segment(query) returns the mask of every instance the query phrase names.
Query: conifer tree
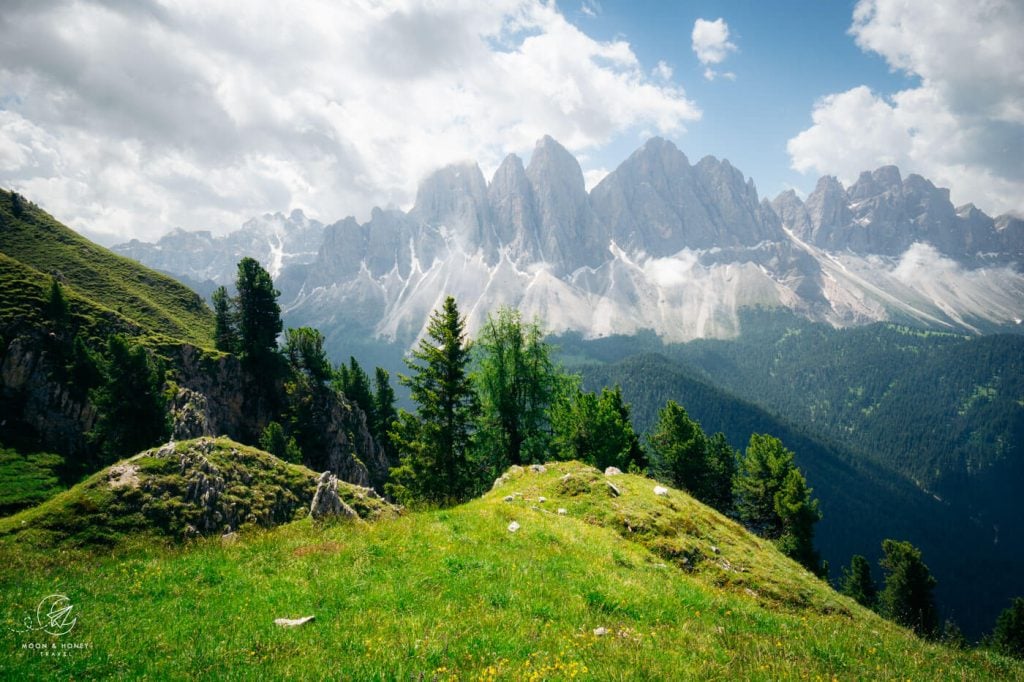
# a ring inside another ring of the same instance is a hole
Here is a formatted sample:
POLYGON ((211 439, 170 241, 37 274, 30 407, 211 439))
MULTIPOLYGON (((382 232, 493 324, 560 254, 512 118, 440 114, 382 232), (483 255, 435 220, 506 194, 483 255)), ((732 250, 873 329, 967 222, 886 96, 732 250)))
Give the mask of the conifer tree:
POLYGON ((272 421, 267 424, 260 437, 260 448, 272 454, 285 461, 298 464, 302 462, 302 453, 294 437, 288 437, 280 423, 272 421))
POLYGON ((629 408, 622 398, 621 389, 617 386, 613 389, 604 388, 599 396, 593 393, 581 391, 574 381, 568 380, 564 394, 553 405, 554 444, 561 459, 576 459, 601 469, 614 466, 624 471, 644 471, 647 465, 646 456, 632 427, 629 408))
POLYGON ((423 500, 434 503, 449 504, 468 498, 479 483, 471 468, 469 456, 472 425, 477 411, 475 395, 468 375, 469 349, 464 330, 465 324, 453 297, 448 296, 441 309, 431 315, 426 334, 406 362, 410 370, 410 375, 400 375, 400 381, 410 389, 410 396, 418 407, 415 415, 402 410, 392 436, 401 456, 401 465, 392 470, 392 480, 385 489, 399 500, 423 500))
POLYGON ((54 276, 51 280, 47 303, 45 309, 46 314, 52 321, 60 323, 65 319, 70 311, 70 306, 59 281, 54 276))
POLYGON ((215 348, 224 352, 233 353, 238 351, 238 337, 235 306, 224 286, 220 286, 212 294, 215 318, 215 348))
POLYGON ((854 555, 851 559, 850 566, 843 569, 843 573, 840 583, 840 593, 850 597, 865 607, 874 608, 877 603, 877 587, 872 577, 870 564, 863 555, 854 555))
POLYGON ((708 438, 706 455, 708 464, 707 479, 703 501, 722 512, 730 511, 733 507, 733 482, 737 469, 737 453, 729 444, 724 434, 719 432, 708 438))
POLYGON ((932 592, 937 582, 923 562, 921 552, 909 542, 886 539, 881 543, 884 555, 880 563, 886 573, 884 587, 879 596, 880 613, 899 624, 912 628, 919 636, 930 637, 935 635, 938 624, 938 616, 932 592))
POLYGON ((339 378, 338 382, 342 392, 347 398, 353 402, 366 414, 368 425, 372 430, 376 421, 375 408, 370 380, 366 372, 354 357, 350 356, 348 367, 340 364, 337 374, 339 378))
POLYGON ((708 475, 707 438, 698 424, 690 418, 685 409, 670 399, 659 412, 658 420, 649 438, 654 471, 658 478, 675 487, 685 490, 698 499, 705 501, 708 475))
POLYGON ((813 526, 821 517, 817 501, 812 499, 804 478, 793 462, 793 453, 785 448, 781 441, 769 435, 753 434, 738 469, 734 484, 734 492, 737 510, 742 521, 760 535, 774 540, 781 551, 816 573, 822 573, 824 569, 813 549, 813 526))
POLYGON ((394 449, 389 434, 392 429, 397 418, 396 399, 394 391, 391 385, 389 372, 381 367, 376 367, 374 379, 374 396, 373 400, 375 421, 372 428, 373 433, 383 447, 390 458, 394 449))
POLYGON ((1012 601, 1011 606, 1002 611, 998 617, 992 636, 992 644, 1000 652, 1009 656, 1024 659, 1024 598, 1018 597, 1012 601))
POLYGON ((277 300, 279 293, 274 287, 269 273, 253 258, 245 257, 239 263, 236 283, 239 348, 243 358, 253 370, 273 373, 277 348, 277 336, 282 332, 282 325, 279 306, 277 300))
POLYGON ((165 399, 162 393, 163 370, 159 362, 151 359, 145 348, 131 343, 120 335, 112 335, 108 341, 107 355, 101 366, 102 381, 100 386, 90 392, 90 400, 96 408, 97 420, 89 436, 98 447, 105 462, 133 454, 164 441, 170 432, 165 399))

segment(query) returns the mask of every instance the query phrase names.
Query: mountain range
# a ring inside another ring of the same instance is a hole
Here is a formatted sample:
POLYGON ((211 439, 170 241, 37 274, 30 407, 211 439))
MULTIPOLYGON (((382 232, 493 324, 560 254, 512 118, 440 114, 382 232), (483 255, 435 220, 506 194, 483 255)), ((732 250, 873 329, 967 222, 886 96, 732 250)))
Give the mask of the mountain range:
POLYGON ((509 154, 488 183, 476 163, 445 166, 422 181, 411 210, 374 209, 365 223, 350 217, 326 226, 298 212, 257 217, 226 237, 177 230, 152 245, 134 240, 113 250, 189 281, 232 282, 236 260, 248 254, 262 261, 275 277, 288 323, 320 327, 335 350, 351 340, 371 338, 406 346, 418 337, 430 312, 449 293, 467 313, 472 332, 498 304, 516 305, 528 316, 538 315, 551 332, 578 331, 591 338, 650 329, 667 341, 732 337, 738 333, 738 309, 755 306, 785 307, 807 318, 840 327, 884 320, 973 333, 1015 328, 1024 316, 1024 221, 1008 214, 992 219, 972 205, 953 207, 948 192, 916 174, 905 177, 893 165, 864 173, 848 189, 833 177, 824 177, 805 201, 789 190, 770 202, 758 196, 755 184, 727 161, 708 156, 693 165, 673 143, 654 137, 587 193, 579 162, 556 141, 547 136, 538 142, 528 164, 509 154))

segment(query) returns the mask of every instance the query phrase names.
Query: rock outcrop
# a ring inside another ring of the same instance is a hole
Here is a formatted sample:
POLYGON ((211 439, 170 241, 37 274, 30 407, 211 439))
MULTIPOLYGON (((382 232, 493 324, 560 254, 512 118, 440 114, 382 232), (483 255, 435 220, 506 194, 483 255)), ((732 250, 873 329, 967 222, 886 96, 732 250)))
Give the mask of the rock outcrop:
POLYGON ((338 478, 329 471, 323 473, 318 480, 317 487, 310 506, 310 515, 315 521, 330 517, 358 518, 358 514, 339 497, 338 490, 338 478))

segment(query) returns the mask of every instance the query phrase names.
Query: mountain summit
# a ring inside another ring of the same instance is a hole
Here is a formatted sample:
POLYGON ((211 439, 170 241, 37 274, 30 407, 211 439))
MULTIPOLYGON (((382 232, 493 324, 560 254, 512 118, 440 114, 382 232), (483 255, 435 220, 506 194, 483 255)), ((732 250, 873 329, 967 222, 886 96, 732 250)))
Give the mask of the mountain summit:
MULTIPOLYGON (((365 224, 349 218, 326 227, 302 217, 265 216, 259 224, 283 227, 259 230, 252 224, 222 240, 236 258, 240 232, 274 268, 289 322, 319 326, 333 343, 370 336, 408 345, 420 334, 423 321, 446 293, 456 296, 468 314, 472 332, 498 304, 517 305, 527 316, 538 314, 552 332, 575 330, 592 337, 651 329, 668 340, 732 336, 738 332, 738 309, 747 306, 787 307, 811 319, 842 326, 886 319, 974 332, 1013 326, 1024 314, 1024 221, 1006 215, 993 219, 971 205, 954 208, 947 191, 916 175, 903 176, 893 165, 866 172, 848 189, 832 177, 823 177, 806 201, 787 191, 771 202, 761 199, 753 183, 727 161, 708 156, 693 164, 672 142, 653 137, 587 194, 579 162, 553 138, 539 140, 527 165, 513 154, 503 161, 488 184, 476 163, 443 167, 423 180, 411 211, 375 209, 365 224), (316 256, 309 250, 319 237, 316 256)), ((117 249, 148 264, 185 275, 224 281, 232 272, 186 271, 166 253, 172 241, 179 260, 188 249, 183 233, 173 233, 154 246, 133 242, 117 249)), ((222 245, 198 232, 203 249, 216 252, 222 245)), ((210 254, 190 262, 220 262, 210 254)))

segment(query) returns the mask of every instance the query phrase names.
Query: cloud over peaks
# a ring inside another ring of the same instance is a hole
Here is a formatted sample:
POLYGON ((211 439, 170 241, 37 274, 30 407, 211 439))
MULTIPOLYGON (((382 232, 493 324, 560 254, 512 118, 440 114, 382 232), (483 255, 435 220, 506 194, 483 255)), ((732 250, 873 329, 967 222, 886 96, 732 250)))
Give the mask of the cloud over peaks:
POLYGON ((550 133, 573 151, 596 149, 618 135, 637 128, 676 133, 701 113, 679 85, 641 64, 625 40, 593 40, 544 0, 458 1, 440 4, 407 0, 379 2, 182 0, 174 3, 53 0, 12 5, 0 23, 0 185, 18 189, 76 227, 149 239, 173 227, 230 230, 255 213, 299 207, 324 220, 366 214, 371 206, 410 203, 419 177, 442 164, 471 158, 493 168, 508 151, 528 152, 537 138, 550 133))
POLYGON ((898 0, 861 0, 855 8, 850 33, 862 49, 880 54, 891 67, 921 80, 918 85, 886 96, 862 86, 824 97, 814 105, 812 126, 788 141, 788 149, 794 169, 836 175, 848 183, 862 171, 889 162, 950 187, 954 204, 972 201, 988 212, 1024 211, 1024 79, 1024 41, 1019 40, 1024 21, 1024 4, 1011 0, 964 3, 953 0, 935 0, 925 3, 909 3, 898 0))

